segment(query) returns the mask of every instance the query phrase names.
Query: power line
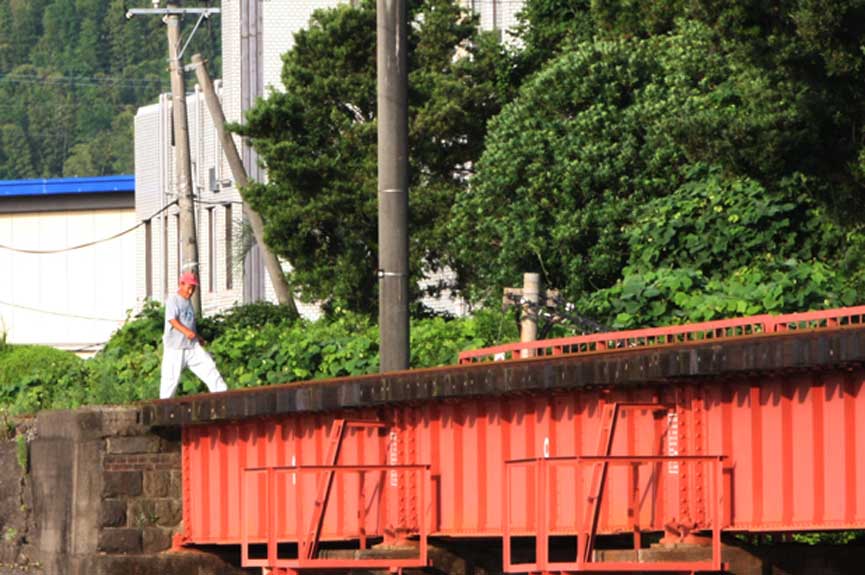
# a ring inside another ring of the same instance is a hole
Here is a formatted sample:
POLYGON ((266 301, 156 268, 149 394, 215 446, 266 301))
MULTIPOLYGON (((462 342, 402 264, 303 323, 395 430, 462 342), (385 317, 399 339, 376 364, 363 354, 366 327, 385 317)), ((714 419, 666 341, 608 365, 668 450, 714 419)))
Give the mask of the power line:
POLYGON ((0 82, 5 81, 13 83, 30 84, 66 85, 97 86, 105 84, 125 85, 135 87, 145 87, 151 85, 157 85, 161 86, 165 85, 165 80, 154 78, 126 78, 114 76, 78 76, 74 77, 62 76, 52 76, 46 77, 35 75, 12 74, 10 75, 0 75, 0 82))
POLYGON ((141 221, 129 228, 105 238, 63 248, 48 250, 41 250, 18 248, 2 244, 0 244, 0 248, 19 253, 38 255, 54 254, 77 250, 115 239, 131 232, 166 210, 176 203, 176 199, 147 218, 141 221))
POLYGON ((0 301, 0 305, 31 311, 44 314, 79 319, 117 323, 124 323, 126 319, 121 319, 82 315, 36 308, 4 301, 0 301))

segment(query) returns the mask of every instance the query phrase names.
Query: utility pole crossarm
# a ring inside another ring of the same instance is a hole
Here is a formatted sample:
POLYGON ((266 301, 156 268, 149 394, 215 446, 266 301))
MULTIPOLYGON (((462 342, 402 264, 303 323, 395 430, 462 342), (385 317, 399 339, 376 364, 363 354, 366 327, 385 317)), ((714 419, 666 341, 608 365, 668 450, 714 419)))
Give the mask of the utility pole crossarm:
MULTIPOLYGON (((503 297, 502 304, 503 310, 515 306, 521 305, 523 298, 523 288, 504 287, 503 292, 503 297)), ((542 292, 540 299, 539 306, 553 309, 557 306, 560 295, 558 290, 549 289, 542 292)))

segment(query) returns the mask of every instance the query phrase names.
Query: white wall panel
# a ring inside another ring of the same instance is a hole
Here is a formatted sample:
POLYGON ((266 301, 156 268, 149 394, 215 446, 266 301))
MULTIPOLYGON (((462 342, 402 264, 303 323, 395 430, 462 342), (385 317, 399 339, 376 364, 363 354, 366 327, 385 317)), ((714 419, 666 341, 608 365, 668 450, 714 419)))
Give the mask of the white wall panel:
MULTIPOLYGON (((106 341, 136 302, 136 284, 135 233, 130 233, 115 239, 77 250, 51 254, 24 254, 0 249, 0 274, 4 279, 0 284, 0 317, 10 343, 51 345, 72 350, 93 347, 106 341)), ((103 239, 133 226, 137 220, 133 209, 0 214, 0 243, 26 249, 54 250, 103 239)))

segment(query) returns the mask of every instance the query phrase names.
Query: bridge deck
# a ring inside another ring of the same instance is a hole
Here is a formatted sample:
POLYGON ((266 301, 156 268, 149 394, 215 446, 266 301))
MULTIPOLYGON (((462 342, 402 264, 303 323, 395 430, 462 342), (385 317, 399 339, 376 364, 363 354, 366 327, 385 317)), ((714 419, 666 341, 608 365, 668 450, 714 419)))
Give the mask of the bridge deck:
POLYGON ((371 407, 381 405, 517 393, 535 393, 600 386, 632 386, 686 379, 724 377, 793 370, 821 370, 865 363, 865 327, 860 323, 845 326, 749 335, 726 339, 694 341, 566 355, 484 363, 312 381, 231 391, 220 394, 205 394, 152 402, 141 405, 141 422, 148 425, 175 426, 295 413, 371 407))

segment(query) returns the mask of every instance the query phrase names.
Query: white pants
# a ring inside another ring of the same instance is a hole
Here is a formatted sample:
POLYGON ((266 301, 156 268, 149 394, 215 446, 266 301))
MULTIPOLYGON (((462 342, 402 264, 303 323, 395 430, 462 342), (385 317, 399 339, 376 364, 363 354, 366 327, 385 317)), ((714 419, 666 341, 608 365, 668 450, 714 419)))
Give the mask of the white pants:
POLYGON ((183 369, 187 367, 203 381, 211 392, 219 392, 226 391, 227 387, 211 356, 197 341, 192 349, 176 349, 168 348, 164 349, 161 372, 160 399, 171 398, 175 393, 183 369))

